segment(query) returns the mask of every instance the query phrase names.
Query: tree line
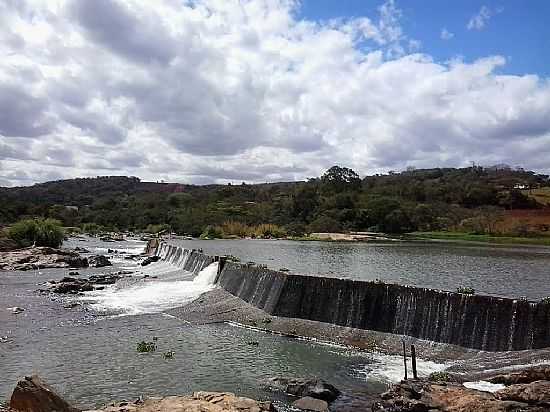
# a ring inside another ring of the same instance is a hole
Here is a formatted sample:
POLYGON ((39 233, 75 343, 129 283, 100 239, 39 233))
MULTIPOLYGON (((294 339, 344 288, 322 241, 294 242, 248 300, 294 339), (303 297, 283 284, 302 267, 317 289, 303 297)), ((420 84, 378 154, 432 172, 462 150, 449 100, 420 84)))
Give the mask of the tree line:
POLYGON ((38 217, 60 220, 64 226, 81 227, 86 225, 104 230, 128 230, 139 231, 166 228, 179 234, 199 236, 207 229, 224 228, 245 233, 272 233, 300 236, 306 233, 350 231, 378 231, 390 233, 401 233, 414 231, 459 230, 490 232, 500 215, 509 209, 530 209, 543 207, 528 194, 528 189, 550 186, 549 176, 503 166, 489 168, 476 166, 461 168, 408 169, 404 171, 373 175, 361 178, 354 170, 334 165, 321 176, 307 181, 258 184, 209 185, 205 186, 143 182, 134 177, 116 176, 65 180, 16 188, 0 188, 0 225, 9 225, 21 219, 38 217), (267 224, 272 225, 269 230, 260 227, 267 224))

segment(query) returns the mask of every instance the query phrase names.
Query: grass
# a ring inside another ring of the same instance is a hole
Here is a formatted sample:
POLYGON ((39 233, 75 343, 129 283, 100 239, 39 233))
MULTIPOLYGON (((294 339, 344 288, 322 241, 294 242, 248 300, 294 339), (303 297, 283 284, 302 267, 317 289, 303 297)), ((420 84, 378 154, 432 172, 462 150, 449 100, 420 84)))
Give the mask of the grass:
POLYGON ((544 245, 550 246, 550 236, 530 237, 506 236, 484 235, 473 234, 457 232, 414 232, 407 234, 414 239, 439 239, 455 241, 469 241, 504 244, 521 244, 544 245))
POLYGON ((156 351, 156 344, 153 342, 151 342, 142 341, 137 344, 137 352, 142 353, 147 353, 156 351))
POLYGON ((535 199, 537 202, 546 205, 550 205, 550 187, 545 187, 541 188, 528 190, 522 190, 523 194, 535 199))

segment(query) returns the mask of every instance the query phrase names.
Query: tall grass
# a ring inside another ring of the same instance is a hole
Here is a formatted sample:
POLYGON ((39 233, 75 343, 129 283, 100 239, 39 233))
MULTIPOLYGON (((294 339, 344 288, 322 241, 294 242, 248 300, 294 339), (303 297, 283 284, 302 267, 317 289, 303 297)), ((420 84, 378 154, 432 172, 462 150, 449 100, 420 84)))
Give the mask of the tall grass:
POLYGON ((208 226, 200 237, 207 238, 233 237, 244 238, 248 237, 253 238, 260 238, 264 239, 285 237, 287 233, 285 229, 275 224, 269 224, 249 225, 236 221, 227 221, 218 226, 208 226))

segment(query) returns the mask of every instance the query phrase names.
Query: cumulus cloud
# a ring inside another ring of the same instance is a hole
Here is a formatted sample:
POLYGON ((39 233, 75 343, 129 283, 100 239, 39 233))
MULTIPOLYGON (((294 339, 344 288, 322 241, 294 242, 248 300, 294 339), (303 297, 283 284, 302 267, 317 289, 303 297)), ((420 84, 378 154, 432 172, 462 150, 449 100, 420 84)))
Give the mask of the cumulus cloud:
POLYGON ((0 180, 12 184, 29 184, 54 178, 108 174, 140 176, 144 179, 199 183, 292 180, 316 176, 335 163, 351 167, 363 174, 398 169, 411 165, 419 167, 468 165, 471 160, 481 163, 506 162, 546 170, 550 144, 550 82, 533 75, 501 75, 497 69, 507 63, 503 57, 493 56, 471 62, 455 60, 444 64, 423 53, 421 43, 405 34, 401 26, 402 12, 393 0, 384 1, 373 15, 317 22, 297 18, 298 0, 160 0, 154 3, 144 0, 23 0, 0 5, 0 119, 0 180))
POLYGON ((483 4, 478 13, 472 16, 468 22, 467 26, 468 30, 483 30, 491 18, 496 14, 500 13, 504 10, 500 8, 493 10, 483 4))
POLYGON ((449 40, 453 38, 455 34, 449 31, 445 28, 444 28, 441 30, 440 37, 443 40, 449 40))

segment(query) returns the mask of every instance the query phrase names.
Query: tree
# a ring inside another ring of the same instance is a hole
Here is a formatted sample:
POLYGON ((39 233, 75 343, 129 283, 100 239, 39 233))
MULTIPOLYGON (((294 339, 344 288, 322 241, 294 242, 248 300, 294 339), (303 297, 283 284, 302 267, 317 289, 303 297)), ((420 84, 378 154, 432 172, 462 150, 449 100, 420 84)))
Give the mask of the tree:
POLYGON ((322 175, 321 180, 323 188, 329 192, 340 192, 350 190, 358 190, 361 186, 361 181, 358 174, 356 172, 349 168, 337 166, 333 166, 322 175))
POLYGON ((18 222, 9 228, 8 235, 9 237, 18 243, 18 245, 24 247, 33 245, 38 246, 58 247, 63 243, 64 233, 60 222, 53 219, 26 219, 18 222))

